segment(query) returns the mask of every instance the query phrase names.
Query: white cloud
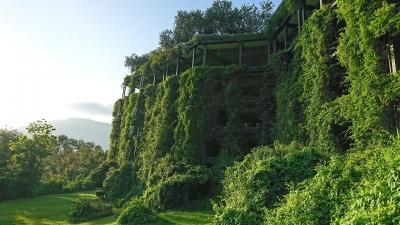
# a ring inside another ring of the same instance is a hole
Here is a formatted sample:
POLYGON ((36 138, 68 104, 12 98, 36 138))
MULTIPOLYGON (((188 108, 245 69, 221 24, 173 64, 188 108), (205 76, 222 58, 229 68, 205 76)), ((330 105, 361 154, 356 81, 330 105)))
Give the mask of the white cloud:
MULTIPOLYGON (((46 56, 45 52, 40 51, 20 35, 9 32, 5 35, 1 35, 4 31, 0 33, 0 125, 21 126, 38 119, 45 118, 48 120, 60 119, 68 117, 82 116, 82 113, 72 110, 67 106, 75 102, 85 101, 89 102, 107 99, 103 104, 111 104, 113 96, 102 90, 107 89, 107 82, 97 83, 78 71, 74 71, 46 56)), ((111 116, 100 115, 99 120, 109 122, 111 116)))

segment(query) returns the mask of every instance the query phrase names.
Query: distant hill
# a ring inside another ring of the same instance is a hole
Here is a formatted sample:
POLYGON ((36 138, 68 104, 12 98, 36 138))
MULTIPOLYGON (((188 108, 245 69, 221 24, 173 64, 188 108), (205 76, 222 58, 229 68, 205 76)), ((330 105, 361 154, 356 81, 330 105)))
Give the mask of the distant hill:
POLYGON ((68 118, 70 119, 50 121, 50 123, 54 126, 56 130, 55 135, 61 135, 63 134, 69 137, 76 139, 81 139, 86 141, 90 141, 101 146, 104 150, 108 149, 108 145, 111 129, 111 125, 107 123, 100 122, 88 119, 78 118, 68 118))

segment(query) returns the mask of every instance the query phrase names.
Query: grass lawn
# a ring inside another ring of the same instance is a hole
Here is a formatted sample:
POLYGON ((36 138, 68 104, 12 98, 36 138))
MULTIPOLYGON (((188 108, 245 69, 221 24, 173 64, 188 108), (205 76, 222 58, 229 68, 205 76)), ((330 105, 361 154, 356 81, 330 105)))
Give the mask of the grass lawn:
MULTIPOLYGON (((62 225, 69 224, 67 221, 67 212, 72 205, 74 200, 85 198, 95 198, 94 192, 88 192, 70 193, 64 194, 50 195, 28 198, 4 201, 0 201, 0 225, 11 225, 15 224, 34 225, 62 225)), ((211 211, 168 211, 159 214, 159 218, 153 225, 210 225, 213 216, 211 211)), ((82 225, 116 225, 117 215, 113 215, 111 216, 102 218, 81 224, 82 225)), ((118 213, 119 212, 113 209, 114 212, 118 213)))
MULTIPOLYGON (((15 224, 38 225, 60 225, 69 224, 67 221, 67 212, 71 207, 74 200, 85 198, 95 198, 94 192, 81 192, 79 193, 72 193, 41 196, 37 197, 3 201, 0 202, 0 224, 8 225, 15 224)), ((97 224, 106 224, 108 225, 115 224, 116 219, 114 215, 82 224, 88 225, 97 224)))
POLYGON ((174 211, 176 210, 172 211, 163 212, 158 215, 159 217, 158 221, 153 224, 155 225, 212 225, 211 220, 212 222, 213 215, 212 211, 174 211))

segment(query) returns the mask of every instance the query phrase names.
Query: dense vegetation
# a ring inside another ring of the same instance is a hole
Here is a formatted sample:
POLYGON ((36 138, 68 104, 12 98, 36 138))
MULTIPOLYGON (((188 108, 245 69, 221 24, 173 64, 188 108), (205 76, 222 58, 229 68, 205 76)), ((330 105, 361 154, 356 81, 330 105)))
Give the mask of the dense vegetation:
POLYGON ((387 74, 387 36, 400 29, 400 15, 393 5, 383 1, 359 1, 339 0, 334 8, 327 4, 311 14, 302 28, 299 37, 292 43, 289 51, 283 50, 271 56, 265 64, 264 82, 261 91, 264 96, 258 100, 256 109, 263 113, 261 125, 257 136, 259 145, 271 145, 252 149, 251 154, 240 141, 240 99, 245 98, 240 88, 241 78, 246 72, 246 67, 232 66, 190 68, 176 76, 169 76, 169 61, 186 47, 182 42, 194 40, 198 34, 224 35, 266 30, 270 32, 298 7, 297 1, 286 0, 272 17, 267 2, 258 9, 254 5, 235 9, 229 2, 217 1, 206 11, 178 12, 174 29, 163 32, 160 40, 161 48, 146 55, 127 57, 126 62, 132 73, 123 83, 130 88, 129 95, 115 104, 112 143, 109 160, 118 162, 120 173, 109 173, 108 180, 129 178, 130 186, 107 189, 111 193, 116 192, 124 194, 112 199, 121 203, 128 202, 119 222, 124 225, 137 219, 144 223, 154 216, 154 212, 179 207, 189 208, 198 207, 200 202, 214 196, 215 224, 396 224, 400 221, 398 209, 399 195, 398 121, 399 105, 399 74, 387 74), (264 24, 253 23, 250 30, 241 30, 240 15, 254 6, 251 18, 264 24), (220 11, 227 16, 210 25, 204 22, 220 11), (232 23, 231 30, 215 28, 215 24, 226 24, 228 17, 239 23, 232 23), (155 74, 165 74, 160 81, 155 74), (122 171, 130 164, 128 174, 122 171))
MULTIPOLYGON (((381 47, 386 45, 385 35, 400 29, 400 14, 395 11, 395 7, 383 1, 353 1, 339 0, 336 9, 326 6, 315 12, 308 19, 298 39, 294 44, 293 60, 289 61, 285 60, 287 53, 282 52, 267 64, 279 79, 276 88, 276 101, 277 107, 275 129, 276 139, 282 143, 299 142, 311 147, 323 160, 316 166, 308 156, 290 163, 287 171, 283 162, 277 163, 280 145, 273 150, 274 154, 260 157, 260 153, 271 151, 267 148, 256 150, 243 161, 226 170, 223 191, 215 207, 216 211, 215 224, 398 224, 400 220, 399 213, 399 185, 398 130, 397 121, 399 90, 399 74, 388 74, 385 62, 388 53, 381 47), (276 64, 277 60, 287 65, 276 64), (241 181, 241 186, 234 182, 241 181), (294 181, 292 176, 300 180, 294 181)), ((294 151, 289 150, 294 148, 290 145, 284 148, 287 152, 284 156, 290 159, 294 154, 299 155, 304 154, 300 147, 294 151)))
POLYGON ((108 204, 103 203, 101 200, 97 199, 96 200, 90 199, 81 199, 76 201, 75 201, 73 206, 68 215, 69 217, 69 222, 74 223, 79 223, 92 220, 98 218, 109 216, 112 214, 112 206, 108 204))
POLYGON ((58 137, 53 135, 54 128, 44 120, 29 124, 28 128, 29 136, 20 133, 14 130, 4 129, 0 129, 0 200, 44 194, 55 193, 93 188, 95 186, 96 178, 92 172, 104 161, 105 153, 101 148, 93 143, 72 139, 63 135, 58 137))
POLYGON ((195 67, 175 76, 162 78, 161 82, 155 82, 161 64, 166 66, 165 75, 169 75, 168 62, 185 46, 180 44, 200 34, 232 34, 263 31, 281 23, 284 16, 295 12, 298 2, 286 0, 271 18, 268 1, 259 8, 252 6, 233 8, 230 2, 217 1, 205 11, 178 12, 174 29, 165 31, 160 36, 161 49, 146 55, 127 57, 126 64, 133 74, 126 78, 124 84, 130 88, 130 94, 115 104, 111 151, 107 159, 118 162, 119 172, 109 172, 104 189, 120 203, 128 202, 119 222, 125 225, 132 221, 149 222, 156 211, 180 207, 188 208, 197 207, 202 200, 218 195, 213 202, 216 224, 395 224, 399 222, 398 143, 398 122, 399 74, 388 74, 385 63, 387 35, 400 28, 400 16, 393 5, 382 0, 373 2, 340 0, 335 8, 328 5, 316 11, 308 18, 290 51, 281 51, 271 56, 266 64, 262 94, 275 96, 260 98, 258 104, 263 113, 261 128, 258 135, 259 145, 276 143, 269 147, 258 147, 246 156, 248 152, 239 140, 240 116, 238 100, 243 98, 239 85, 246 68, 236 66, 224 67, 195 67), (239 18, 253 8, 249 31, 244 30, 239 18), (226 12, 227 16, 210 25, 204 22, 215 17, 215 12, 226 12), (128 181, 129 185, 118 185, 113 190, 110 180, 128 181), (227 24, 228 18, 238 22, 216 29, 215 24, 227 24))
MULTIPOLYGON (((205 38, 225 39, 241 37, 243 32, 254 33, 266 31, 268 39, 289 14, 296 15, 300 1, 285 0, 275 13, 271 16, 271 4, 268 0, 260 6, 248 5, 236 8, 229 1, 216 1, 205 11, 181 11, 176 15, 174 28, 160 33, 160 48, 142 56, 132 55, 126 58, 125 64, 131 72, 122 83, 128 94, 115 102, 109 152, 105 160, 100 164, 102 155, 97 155, 98 161, 84 161, 82 167, 67 167, 61 162, 73 163, 82 158, 92 158, 96 151, 86 143, 75 146, 69 139, 52 137, 50 128, 44 123, 33 124, 28 130, 33 134, 31 138, 10 131, 4 132, 1 145, 7 150, 0 151, 0 189, 20 191, 15 196, 28 196, 39 187, 50 187, 62 179, 64 187, 102 187, 99 196, 123 209, 118 219, 118 224, 155 224, 165 210, 214 208, 214 225, 308 224, 400 224, 400 154, 399 125, 400 73, 389 73, 387 61, 389 43, 400 29, 400 14, 391 1, 379 0, 369 1, 337 0, 335 5, 325 5, 313 11, 302 26, 300 32, 287 49, 275 52, 266 61, 258 81, 261 97, 255 98, 253 108, 242 103, 252 98, 242 88, 250 68, 236 65, 224 66, 191 66, 186 62, 179 63, 179 56, 193 43, 208 34, 205 38), (242 141, 243 115, 261 114, 261 121, 257 121, 256 142, 250 143, 259 147, 249 149, 249 143, 242 141), (4 185, 24 181, 29 190, 19 190, 4 185), (12 172, 27 178, 4 182, 12 172), (33 176, 26 171, 27 165, 32 168, 33 176)), ((76 208, 82 207, 90 211, 92 207, 86 202, 80 202, 76 208)))

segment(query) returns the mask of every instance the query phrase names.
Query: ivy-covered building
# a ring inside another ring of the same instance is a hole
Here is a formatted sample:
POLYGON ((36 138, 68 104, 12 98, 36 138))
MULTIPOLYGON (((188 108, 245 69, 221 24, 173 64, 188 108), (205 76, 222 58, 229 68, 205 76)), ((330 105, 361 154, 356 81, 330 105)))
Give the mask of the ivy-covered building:
MULTIPOLYGON (((285 0, 276 10, 265 33, 256 34, 196 36, 191 41, 168 50, 157 50, 150 55, 149 61, 126 78, 123 84, 123 96, 115 104, 109 158, 120 163, 134 162, 137 167, 137 175, 147 190, 143 196, 154 194, 162 184, 173 186, 175 191, 202 191, 197 188, 202 185, 208 186, 220 180, 226 166, 248 154, 253 147, 281 142, 285 144, 297 142, 323 149, 327 152, 337 151, 343 152, 353 148, 385 143, 398 134, 400 127, 400 6, 397 0, 356 1, 350 0, 285 0), (208 169, 211 173, 206 180, 200 170, 177 169, 179 162, 208 169), (187 172, 194 173, 181 180, 170 180, 174 175, 187 172)), ((185 201, 197 197, 184 195, 185 201)), ((163 200, 164 206, 174 204, 163 200)))

